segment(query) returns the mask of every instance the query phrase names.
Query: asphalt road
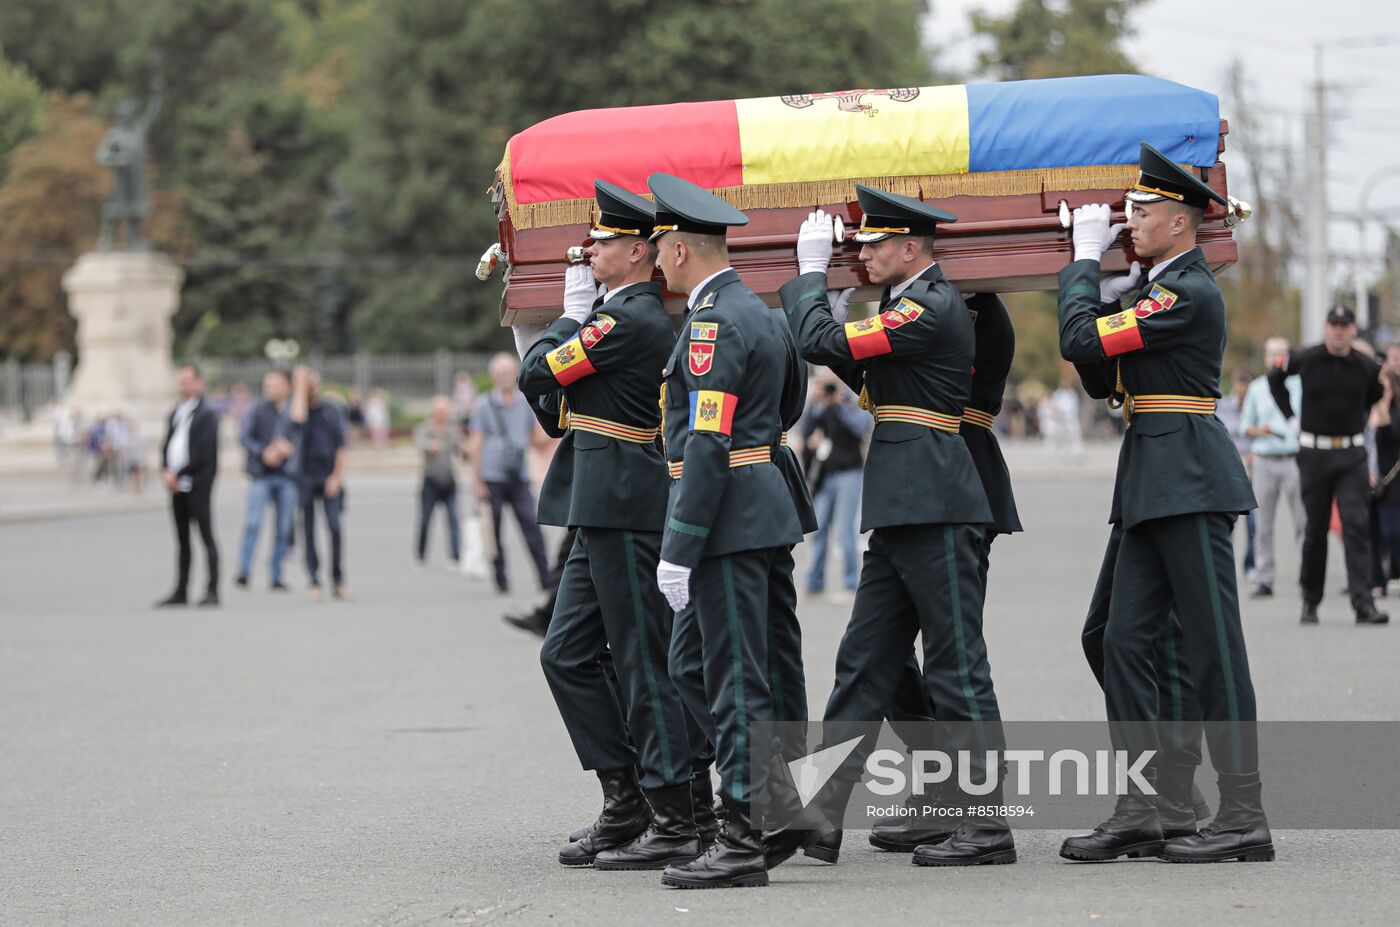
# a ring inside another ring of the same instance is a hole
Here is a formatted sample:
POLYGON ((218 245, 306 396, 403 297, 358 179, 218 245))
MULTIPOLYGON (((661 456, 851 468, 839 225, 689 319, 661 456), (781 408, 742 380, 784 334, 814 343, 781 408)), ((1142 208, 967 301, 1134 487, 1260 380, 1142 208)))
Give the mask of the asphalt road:
MULTIPOLYGON (((173 560, 167 515, 152 511, 0 525, 0 922, 18 924, 774 924, 947 922, 961 924, 1392 924, 1400 922, 1400 840, 1394 831, 1276 831, 1280 859, 1271 865, 1168 866, 1151 860, 1088 867, 1067 864, 1055 854, 1064 831, 1020 830, 1017 866, 929 871, 869 849, 855 832, 838 867, 798 860, 775 871, 770 887, 746 891, 683 892, 661 888, 657 874, 563 870, 554 859, 563 834, 596 814, 596 782, 579 770, 537 664, 537 642, 498 620, 503 607, 530 597, 499 598, 487 585, 441 569, 411 569, 414 486, 393 479, 357 485, 348 522, 350 602, 311 603, 304 595, 299 564, 288 571, 299 591, 274 597, 260 569, 252 592, 225 588, 222 610, 153 611, 149 604, 168 590, 173 560)), ((987 617, 989 646, 1004 717, 1025 721, 1102 718, 1102 700, 1079 651, 1078 630, 1106 536, 1107 480, 1022 481, 1019 492, 1027 534, 997 542, 987 617)), ((1400 720, 1400 628, 1354 628, 1343 598, 1330 596, 1317 629, 1298 626, 1296 593, 1286 588, 1269 604, 1247 603, 1245 621, 1263 718, 1400 720)), ((810 700, 819 707, 826 697, 845 609, 817 600, 802 604, 810 700)), ((229 574, 234 563, 242 489, 228 480, 219 495, 218 528, 229 574)), ((518 546, 514 550, 519 586, 530 586, 518 546)), ((1329 589, 1341 585, 1339 551, 1334 553, 1329 589)), ((1293 557, 1284 552, 1283 576, 1297 575, 1293 557)))

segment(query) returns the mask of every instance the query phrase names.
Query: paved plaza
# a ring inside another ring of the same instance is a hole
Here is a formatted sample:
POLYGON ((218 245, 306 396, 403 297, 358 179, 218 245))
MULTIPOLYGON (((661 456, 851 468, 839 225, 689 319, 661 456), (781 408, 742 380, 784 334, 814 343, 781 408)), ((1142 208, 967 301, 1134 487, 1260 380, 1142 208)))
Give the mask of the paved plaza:
MULTIPOLYGON (((347 530, 349 602, 309 602, 299 560, 289 568, 295 592, 274 597, 261 559, 250 592, 232 588, 243 494, 240 477, 221 480, 216 520, 225 565, 224 608, 154 611, 149 605, 170 590, 174 547, 165 509, 149 505, 103 514, 43 513, 0 523, 0 924, 784 924, 852 923, 1045 924, 1392 924, 1400 922, 1400 836, 1392 831, 1276 831, 1277 863, 1174 867, 1153 861, 1074 866, 1057 857, 1062 831, 1019 830, 1017 866, 927 870, 867 847, 862 833, 851 833, 836 868, 801 858, 775 871, 769 888, 747 891, 685 892, 661 888, 658 874, 562 869, 554 859, 564 834, 597 814, 597 782, 579 769, 539 668, 538 642, 501 622, 503 608, 533 600, 523 550, 513 549, 517 594, 508 597, 441 566, 443 544, 435 532, 431 569, 412 569, 416 490, 411 474, 382 473, 357 482, 352 469, 347 530)), ((1079 649, 1078 632, 1104 544, 1111 479, 1044 472, 1017 484, 1026 534, 996 542, 985 632, 1004 717, 1018 721, 1102 719, 1103 703, 1079 649)), ((1329 594, 1319 628, 1299 627, 1297 592, 1285 582, 1277 599, 1243 606, 1262 718, 1400 720, 1400 628, 1355 628, 1344 598, 1329 594)), ((817 599, 801 605, 811 705, 818 711, 827 696, 846 609, 817 599)), ((1342 585, 1340 549, 1333 547, 1329 591, 1342 585)), ((1296 554, 1282 551, 1282 576, 1296 576, 1296 554)))

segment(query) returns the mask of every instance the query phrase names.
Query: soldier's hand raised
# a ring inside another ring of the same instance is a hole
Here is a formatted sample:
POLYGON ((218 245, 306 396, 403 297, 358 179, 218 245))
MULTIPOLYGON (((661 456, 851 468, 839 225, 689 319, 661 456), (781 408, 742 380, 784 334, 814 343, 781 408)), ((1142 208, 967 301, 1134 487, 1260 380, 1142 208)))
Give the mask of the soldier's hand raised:
POLYGON ((796 244, 799 273, 826 272, 833 255, 833 218, 821 210, 816 210, 810 214, 800 227, 796 244))
POLYGON ((1074 209, 1072 238, 1074 251, 1074 260, 1100 260, 1104 252, 1109 248, 1120 233, 1126 228, 1126 224, 1110 225, 1111 210, 1107 204, 1090 204, 1074 209))
POLYGON ((588 314, 597 295, 597 285, 591 266, 587 264, 573 264, 565 270, 563 309, 563 315, 581 324, 588 314))

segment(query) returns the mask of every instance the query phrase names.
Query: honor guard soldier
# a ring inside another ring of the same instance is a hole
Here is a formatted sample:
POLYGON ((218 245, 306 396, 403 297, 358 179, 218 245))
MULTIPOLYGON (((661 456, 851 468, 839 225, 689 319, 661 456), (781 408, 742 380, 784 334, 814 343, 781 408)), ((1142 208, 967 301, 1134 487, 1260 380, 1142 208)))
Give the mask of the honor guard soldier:
POLYGON ((750 727, 775 719, 770 683, 768 609, 775 572, 791 565, 789 550, 803 536, 799 515, 781 469, 775 463, 784 423, 783 401, 803 372, 791 366, 783 320, 747 288, 728 264, 726 227, 747 224, 746 215, 701 188, 668 174, 653 174, 648 182, 657 204, 654 236, 659 248, 658 262, 672 291, 688 294, 689 314, 663 374, 663 425, 671 486, 656 582, 678 613, 692 603, 701 635, 705 705, 694 708, 710 712, 725 818, 718 841, 694 862, 667 868, 662 882, 687 889, 768 884, 761 835, 751 808, 763 800, 767 770, 751 768, 750 727))
MULTIPOLYGON (((962 297, 933 260, 932 241, 937 223, 957 221, 954 215, 917 200, 857 185, 864 220, 856 236, 871 281, 891 287, 876 316, 842 325, 831 317, 825 274, 832 255, 832 220, 820 210, 808 217, 797 237, 799 276, 779 291, 804 359, 828 366, 860 395, 877 420, 865 466, 861 529, 872 531, 851 619, 838 651, 835 686, 825 709, 825 743, 839 743, 861 732, 841 736, 842 723, 878 722, 890 709, 898 680, 917 635, 923 634, 925 692, 951 733, 950 754, 968 749, 974 760, 969 782, 998 778, 998 771, 978 765, 986 750, 1002 751, 1001 725, 982 633, 982 598, 979 564, 993 515, 971 454, 959 431, 971 396, 975 324, 962 297)), ((919 846, 913 861, 923 866, 1015 862, 1014 842, 1002 816, 971 813, 973 805, 999 805, 999 785, 992 794, 950 796, 966 813, 954 834, 936 845, 919 846)), ((818 804, 829 823, 837 824, 873 744, 863 742, 838 770, 818 804)), ((800 821, 769 834, 769 865, 776 865, 801 846, 829 839, 824 829, 805 830, 800 821)))
POLYGON ((545 480, 541 510, 549 522, 577 529, 541 654, 541 664, 583 767, 596 770, 604 792, 604 808, 594 825, 559 852, 562 865, 618 869, 653 869, 695 858, 701 851, 691 800, 709 811, 708 779, 694 784, 684 704, 666 672, 672 616, 654 583, 669 484, 659 440, 660 415, 656 400, 661 372, 675 340, 658 284, 651 282, 656 250, 648 239, 654 219, 649 202, 613 184, 595 183, 600 214, 586 251, 593 264, 572 265, 566 273, 565 316, 548 327, 525 355, 519 378, 520 389, 543 406, 553 405, 562 391, 559 424, 567 430, 545 480), (615 696, 599 658, 609 648, 620 688, 615 696), (609 289, 596 299, 595 274, 609 289))
MULTIPOLYGON (((1061 854, 1070 858, 1086 848, 1098 859, 1155 854, 1175 862, 1274 859, 1274 848, 1261 804, 1255 701, 1238 609, 1231 534, 1237 516, 1256 504, 1240 459, 1226 428, 1214 414, 1226 337, 1224 299, 1194 239, 1206 206, 1222 197, 1144 142, 1138 181, 1126 195, 1133 249, 1154 264, 1130 308, 1101 316, 1100 259, 1124 226, 1109 226, 1110 207, 1092 204, 1074 211, 1074 261, 1059 274, 1059 324, 1062 356, 1077 364, 1111 363, 1114 388, 1129 424, 1120 454, 1110 521, 1122 527, 1104 638, 1104 688, 1114 748, 1127 751, 1130 762, 1162 746, 1156 726, 1160 716, 1157 652, 1169 638, 1172 605, 1181 624, 1181 660, 1196 687, 1213 764, 1219 773, 1221 804, 1214 821, 1196 834, 1165 840, 1156 805, 1131 785, 1112 817, 1092 833, 1067 839, 1061 854)), ((1189 806, 1190 779, 1179 780, 1158 768, 1156 791, 1189 806)))
MULTIPOLYGON (((1007 308, 998 295, 991 293, 969 295, 965 300, 974 324, 974 360, 969 401, 964 411, 959 432, 971 454, 992 512, 992 521, 985 528, 978 569, 979 587, 985 604, 992 543, 997 535, 1021 532, 1011 480, 994 428, 994 421, 1000 410, 1015 351, 1015 334, 1007 308)), ((911 749, 937 749, 931 737, 937 708, 928 701, 918 660, 912 654, 905 664, 888 717, 892 730, 911 749)), ((957 819, 941 816, 914 815, 898 822, 875 824, 868 839, 872 846, 886 851, 913 853, 919 846, 939 843, 956 831, 957 819)), ((909 806, 921 810, 940 796, 914 794, 909 797, 909 806)))

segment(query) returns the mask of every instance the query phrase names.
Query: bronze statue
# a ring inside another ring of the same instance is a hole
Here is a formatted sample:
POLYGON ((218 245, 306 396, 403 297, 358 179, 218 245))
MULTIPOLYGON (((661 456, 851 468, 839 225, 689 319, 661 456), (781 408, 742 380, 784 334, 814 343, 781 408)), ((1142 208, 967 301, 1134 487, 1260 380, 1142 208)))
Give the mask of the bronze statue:
POLYGON ((158 69, 151 80, 151 93, 144 113, 137 117, 137 101, 130 99, 124 100, 117 108, 117 124, 107 131, 96 153, 97 163, 113 168, 113 184, 110 197, 103 207, 98 251, 144 251, 150 247, 142 236, 142 223, 151 211, 146 178, 146 139, 162 105, 164 89, 163 79, 158 69), (118 227, 125 222, 125 232, 119 247, 116 243, 118 227))

